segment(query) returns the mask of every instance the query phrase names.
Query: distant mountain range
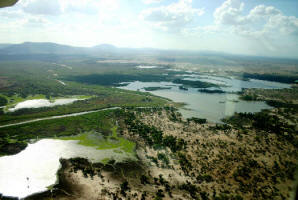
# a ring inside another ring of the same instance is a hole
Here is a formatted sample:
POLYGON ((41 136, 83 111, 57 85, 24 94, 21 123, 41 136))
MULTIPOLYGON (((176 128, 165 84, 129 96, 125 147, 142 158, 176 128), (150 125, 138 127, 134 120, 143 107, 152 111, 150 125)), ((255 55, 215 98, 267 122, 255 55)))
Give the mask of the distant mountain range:
POLYGON ((10 46, 12 45, 10 44, 0 44, 0 49, 10 46))
POLYGON ((40 55, 45 54, 68 55, 75 55, 79 54, 82 55, 87 54, 87 55, 91 54, 106 53, 126 53, 130 54, 132 53, 159 54, 179 52, 185 52, 190 53, 190 51, 172 50, 165 50, 150 48, 121 48, 114 46, 110 44, 102 44, 91 47, 76 47, 67 45, 63 45, 54 43, 47 43, 49 42, 42 43, 30 42, 26 42, 21 44, 0 44, 0 55, 40 55))
POLYGON ((83 54, 87 54, 98 51, 109 51, 112 49, 117 49, 117 48, 111 45, 106 45, 106 44, 93 47, 89 48, 85 47, 77 47, 52 43, 42 43, 24 42, 26 43, 18 44, 0 44, 0 54, 5 55, 22 55, 43 54, 49 54, 66 55, 83 54))
POLYGON ((121 48, 114 46, 110 44, 102 44, 91 47, 78 47, 67 45, 63 45, 55 43, 43 42, 25 42, 20 44, 0 44, 0 60, 5 60, 17 56, 21 58, 35 57, 37 56, 42 57, 52 55, 50 56, 80 55, 101 56, 114 54, 117 55, 151 55, 159 57, 162 61, 174 62, 177 57, 185 56, 189 57, 190 56, 200 57, 200 59, 203 57, 218 57, 226 59, 230 59, 261 60, 271 60, 273 59, 285 62, 292 62, 297 63, 298 61, 297 59, 290 59, 276 58, 253 56, 237 55, 226 53, 214 51, 198 51, 176 50, 167 50, 151 48, 121 48))

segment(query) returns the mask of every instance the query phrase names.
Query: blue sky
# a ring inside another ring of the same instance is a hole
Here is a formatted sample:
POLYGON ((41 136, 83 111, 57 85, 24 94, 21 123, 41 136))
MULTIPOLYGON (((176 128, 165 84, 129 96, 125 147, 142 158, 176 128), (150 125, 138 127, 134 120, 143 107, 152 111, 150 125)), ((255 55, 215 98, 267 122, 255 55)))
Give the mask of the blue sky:
POLYGON ((40 0, 20 0, 15 7, 0 9, 0 43, 21 43, 26 41, 39 42, 53 42, 78 46, 92 46, 103 43, 107 43, 122 47, 149 47, 167 49, 208 50, 239 54, 281 57, 291 57, 298 58, 298 0, 292 0, 171 0, 40 0))

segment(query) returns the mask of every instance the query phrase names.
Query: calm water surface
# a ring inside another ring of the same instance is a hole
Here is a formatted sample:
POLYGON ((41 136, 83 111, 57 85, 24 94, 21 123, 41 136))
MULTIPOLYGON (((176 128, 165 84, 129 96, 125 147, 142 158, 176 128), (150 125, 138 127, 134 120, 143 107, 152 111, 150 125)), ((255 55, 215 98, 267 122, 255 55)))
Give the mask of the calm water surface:
MULTIPOLYGON (((188 104, 183 108, 179 110, 185 118, 194 117, 205 118, 213 122, 220 122, 222 118, 233 115, 236 112, 258 112, 264 109, 268 109, 272 108, 264 102, 256 101, 245 101, 239 100, 239 95, 230 93, 218 94, 200 93, 197 88, 189 88, 188 91, 182 90, 179 89, 179 84, 174 84, 170 82, 144 82, 136 81, 130 83, 126 86, 119 87, 119 88, 137 91, 145 91, 143 87, 171 87, 171 89, 167 89, 152 91, 150 91, 152 94, 168 98, 176 102, 182 102, 188 104)), ((190 74, 186 74, 181 77, 188 80, 198 80, 217 84, 221 85, 220 88, 209 88, 212 89, 220 89, 226 92, 238 92, 242 90, 242 88, 255 88, 274 89, 289 88, 291 85, 267 81, 255 80, 246 81, 230 78, 204 75, 190 74)))

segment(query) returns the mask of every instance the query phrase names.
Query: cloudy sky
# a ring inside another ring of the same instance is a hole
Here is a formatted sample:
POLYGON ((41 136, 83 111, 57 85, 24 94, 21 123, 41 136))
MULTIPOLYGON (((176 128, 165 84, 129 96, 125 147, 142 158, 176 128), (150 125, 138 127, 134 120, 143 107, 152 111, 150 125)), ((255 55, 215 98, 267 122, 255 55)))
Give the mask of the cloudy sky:
POLYGON ((298 58, 298 0, 292 0, 19 0, 15 7, 0 9, 0 43, 21 43, 26 41, 39 42, 53 42, 78 46, 92 46, 103 43, 107 43, 122 47, 148 47, 168 49, 207 50, 240 54, 270 56, 293 57, 298 58))

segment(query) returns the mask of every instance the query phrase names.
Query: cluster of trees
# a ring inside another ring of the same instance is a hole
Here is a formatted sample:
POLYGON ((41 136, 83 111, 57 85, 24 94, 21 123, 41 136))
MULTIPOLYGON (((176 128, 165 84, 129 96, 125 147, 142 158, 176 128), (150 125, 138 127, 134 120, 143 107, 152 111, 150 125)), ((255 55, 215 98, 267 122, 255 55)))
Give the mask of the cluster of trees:
POLYGON ((129 181, 124 181, 120 186, 121 191, 120 192, 125 198, 126 196, 126 191, 129 191, 130 189, 128 182, 129 181))
POLYGON ((85 178, 88 178, 89 175, 92 179, 98 172, 96 172, 96 171, 89 162, 88 159, 82 158, 71 158, 69 160, 72 165, 72 169, 71 170, 75 173, 77 173, 78 170, 81 170, 85 178))
POLYGON ((194 185, 187 181, 186 183, 179 186, 179 189, 184 190, 188 192, 189 192, 190 196, 194 199, 198 199, 198 197, 197 193, 199 192, 198 188, 194 185))
POLYGON ((27 143, 23 141, 17 141, 11 140, 7 137, 5 138, 0 138, 0 156, 1 154, 8 155, 13 155, 18 153, 27 147, 27 143))
POLYGON ((158 153, 157 158, 167 165, 169 164, 169 160, 167 156, 163 153, 158 153))
POLYGON ((247 101, 256 101, 257 99, 257 95, 255 94, 243 94, 245 95, 241 95, 240 98, 241 99, 247 101))
POLYGON ((79 95, 83 94, 90 95, 95 95, 96 93, 95 91, 78 87, 72 87, 69 85, 63 85, 59 83, 56 81, 51 80, 29 79, 18 79, 14 82, 16 83, 10 87, 2 89, 1 88, 1 93, 2 93, 8 96, 12 96, 16 94, 20 95, 23 99, 30 95, 34 95, 43 94, 49 97, 50 96, 55 97, 59 96, 72 95, 79 95))
POLYGON ((195 88, 205 88, 214 87, 218 87, 218 85, 211 83, 200 81, 199 80, 193 81, 180 79, 176 79, 172 82, 178 84, 183 84, 185 86, 189 86, 195 88))
POLYGON ((171 87, 145 87, 143 88, 147 91, 151 91, 162 90, 171 89, 171 87))
POLYGON ((191 118, 187 118, 187 122, 190 123, 191 121, 198 124, 203 124, 207 123, 207 119, 193 117, 191 118))
POLYGON ((224 121, 233 125, 239 128, 241 128, 246 125, 250 125, 256 129, 277 134, 279 137, 288 140, 290 143, 298 145, 298 141, 296 140, 295 139, 294 135, 297 134, 295 130, 295 125, 292 125, 285 122, 281 120, 278 116, 270 114, 270 113, 263 111, 264 112, 254 113, 237 113, 233 116, 226 119, 224 121))
POLYGON ((184 153, 178 152, 179 163, 184 173, 188 175, 189 174, 189 170, 190 172, 193 168, 192 164, 191 163, 188 159, 184 153))
POLYGON ((137 74, 132 75, 130 74, 92 74, 88 75, 70 76, 69 76, 65 78, 65 80, 72 81, 81 82, 79 83, 95 84, 107 86, 118 86, 118 84, 123 82, 142 81, 147 82, 160 81, 164 81, 165 77, 161 75, 155 75, 145 74, 147 75, 137 74))
POLYGON ((277 108, 287 108, 294 109, 297 113, 298 109, 298 104, 288 103, 286 103, 278 101, 271 100, 267 100, 266 103, 271 106, 277 108))
MULTIPOLYGON (((231 130, 231 126, 227 124, 217 124, 214 126, 210 126, 209 129, 212 130, 218 130, 227 131, 231 130)), ((223 119, 224 122, 226 122, 226 119, 223 119)))
POLYGON ((171 136, 164 136, 163 132, 162 131, 157 129, 156 127, 147 125, 142 122, 136 118, 133 112, 123 112, 124 117, 124 121, 127 127, 130 132, 138 135, 145 140, 148 145, 152 146, 159 147, 163 146, 168 147, 174 152, 178 151, 184 148, 185 148, 186 144, 184 140, 182 139, 177 139, 177 137, 171 136))
POLYGON ((216 94, 220 94, 227 93, 225 91, 217 89, 215 90, 204 89, 200 89, 197 91, 203 93, 216 94))
POLYGON ((295 83, 296 80, 298 80, 298 76, 289 76, 274 74, 261 74, 253 73, 255 74, 247 73, 243 73, 243 78, 264 80, 277 82, 286 83, 290 83, 288 84, 295 83))
POLYGON ((6 98, 2 96, 0 96, 0 106, 5 106, 8 102, 6 98))
POLYGON ((199 183, 206 182, 208 183, 213 181, 213 177, 207 174, 199 174, 196 178, 199 183))

